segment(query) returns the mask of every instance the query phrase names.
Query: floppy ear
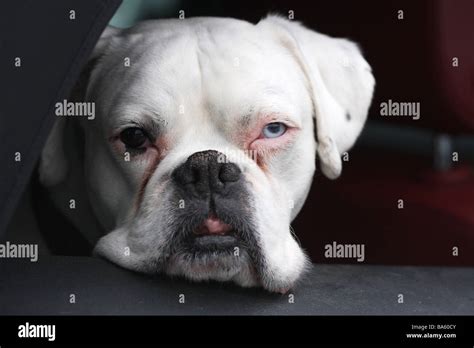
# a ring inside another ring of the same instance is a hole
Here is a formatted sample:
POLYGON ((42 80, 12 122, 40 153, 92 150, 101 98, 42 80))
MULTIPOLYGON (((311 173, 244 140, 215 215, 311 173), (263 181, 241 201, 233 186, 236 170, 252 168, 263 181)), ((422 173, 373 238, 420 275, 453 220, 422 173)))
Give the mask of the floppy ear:
POLYGON ((346 39, 332 38, 306 28, 298 22, 290 21, 282 17, 271 15, 258 23, 263 29, 271 32, 291 53, 297 61, 307 78, 308 86, 312 99, 317 131, 317 152, 321 165, 322 172, 329 178, 333 179, 339 176, 342 169, 341 154, 348 150, 354 144, 364 125, 372 98, 375 81, 369 65, 365 60, 356 44, 346 39))
MULTIPOLYGON (((69 127, 67 118, 61 118, 56 120, 41 153, 39 165, 39 173, 40 181, 44 186, 49 187, 54 186, 60 183, 66 178, 69 166, 65 150, 65 142, 69 137, 68 133, 73 127, 69 127)), ((88 61, 84 67, 76 84, 71 93, 69 101, 84 101, 85 92, 89 81, 90 74, 100 58, 104 53, 109 45, 112 37, 117 35, 121 30, 110 26, 105 29, 97 43, 88 61)))

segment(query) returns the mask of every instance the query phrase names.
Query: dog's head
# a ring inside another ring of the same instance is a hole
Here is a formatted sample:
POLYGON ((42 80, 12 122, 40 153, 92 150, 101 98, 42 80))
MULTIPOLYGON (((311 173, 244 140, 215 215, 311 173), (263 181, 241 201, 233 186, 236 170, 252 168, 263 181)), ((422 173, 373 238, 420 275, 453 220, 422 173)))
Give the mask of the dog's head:
MULTIPOLYGON (((307 266, 307 258, 292 233, 290 224, 301 208, 309 190, 315 169, 316 152, 323 173, 332 179, 341 173, 341 154, 352 146, 363 126, 372 96, 374 81, 370 68, 355 45, 348 40, 331 38, 307 29, 297 23, 271 16, 254 25, 240 20, 213 18, 148 21, 126 30, 107 28, 97 45, 80 87, 85 101, 95 103, 96 119, 79 121, 84 132, 84 180, 92 210, 108 234, 101 238, 94 249, 97 253, 127 268, 148 273, 161 272, 197 280, 231 280, 243 286, 260 285, 271 291, 284 291, 293 285, 307 266)), ((40 168, 41 180, 51 188, 67 179, 67 157, 57 150, 64 126, 56 125, 44 150, 40 168)))

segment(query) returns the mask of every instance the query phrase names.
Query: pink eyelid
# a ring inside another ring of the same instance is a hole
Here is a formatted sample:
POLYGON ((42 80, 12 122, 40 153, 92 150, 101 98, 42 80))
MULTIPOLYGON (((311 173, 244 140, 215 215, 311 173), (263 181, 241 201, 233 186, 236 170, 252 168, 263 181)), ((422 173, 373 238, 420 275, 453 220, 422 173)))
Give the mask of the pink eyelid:
POLYGON ((256 127, 254 132, 252 133, 251 140, 247 147, 251 149, 258 146, 267 146, 271 148, 277 148, 283 146, 287 143, 292 139, 294 134, 299 130, 299 127, 290 122, 286 120, 281 120, 273 117, 262 120, 263 121, 259 123, 259 127, 256 127), (263 137, 263 131, 264 127, 271 123, 280 123, 285 124, 286 128, 285 132, 281 135, 277 137, 273 138, 267 138, 263 137))

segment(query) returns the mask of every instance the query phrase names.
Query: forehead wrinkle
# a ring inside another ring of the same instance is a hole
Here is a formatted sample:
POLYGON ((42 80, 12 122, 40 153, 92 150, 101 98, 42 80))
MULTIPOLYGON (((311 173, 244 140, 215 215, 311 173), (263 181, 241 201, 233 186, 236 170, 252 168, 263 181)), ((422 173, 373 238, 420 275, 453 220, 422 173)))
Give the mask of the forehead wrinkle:
POLYGON ((280 106, 272 105, 273 104, 262 105, 262 106, 258 108, 252 106, 247 112, 239 116, 237 123, 240 129, 247 129, 251 127, 256 124, 263 119, 268 118, 269 121, 276 121, 287 122, 296 126, 299 127, 301 126, 301 120, 297 117, 295 117, 294 112, 289 108, 285 109, 280 106))
POLYGON ((201 51, 201 46, 198 44, 199 40, 198 34, 196 32, 196 38, 195 51, 195 55, 198 68, 198 78, 200 82, 199 85, 200 86, 200 90, 203 100, 203 105, 206 105, 206 97, 203 92, 205 91, 203 77, 203 67, 202 56, 205 53, 201 51))
POLYGON ((112 126, 115 128, 119 128, 128 125, 134 124, 142 126, 150 129, 154 129, 161 128, 167 125, 166 121, 155 109, 143 104, 127 104, 124 106, 123 104, 114 108, 112 112, 118 116, 112 118, 111 122, 115 123, 112 126))
MULTIPOLYGON (((125 102, 132 104, 139 104, 135 101, 140 100, 140 104, 146 104, 146 100, 144 100, 143 86, 148 80, 147 70, 142 68, 145 63, 140 63, 146 61, 143 53, 137 61, 133 61, 133 56, 131 67, 124 67, 122 63, 118 64, 110 64, 114 67, 102 74, 101 78, 102 82, 97 84, 91 92, 92 99, 100 99, 97 97, 101 95, 99 106, 104 110, 111 110, 107 112, 107 118, 111 117, 116 109, 125 102), (109 79, 114 83, 103 83, 109 79), (115 79, 112 78, 115 73, 115 79)), ((166 89, 164 92, 167 93, 166 89)))

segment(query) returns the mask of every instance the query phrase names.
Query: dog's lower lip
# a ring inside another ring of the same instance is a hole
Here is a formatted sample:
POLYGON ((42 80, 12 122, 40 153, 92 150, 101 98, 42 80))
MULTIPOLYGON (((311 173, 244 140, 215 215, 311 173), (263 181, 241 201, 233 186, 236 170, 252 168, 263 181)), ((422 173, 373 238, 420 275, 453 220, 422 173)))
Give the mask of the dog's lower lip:
POLYGON ((237 246, 238 242, 237 238, 233 235, 205 235, 201 236, 196 236, 193 241, 193 247, 199 249, 206 250, 225 249, 232 248, 237 246))
POLYGON ((239 245, 239 240, 237 231, 230 225, 221 220, 216 215, 210 215, 194 230, 192 235, 188 238, 188 246, 190 251, 197 252, 221 252, 228 251, 239 245))

